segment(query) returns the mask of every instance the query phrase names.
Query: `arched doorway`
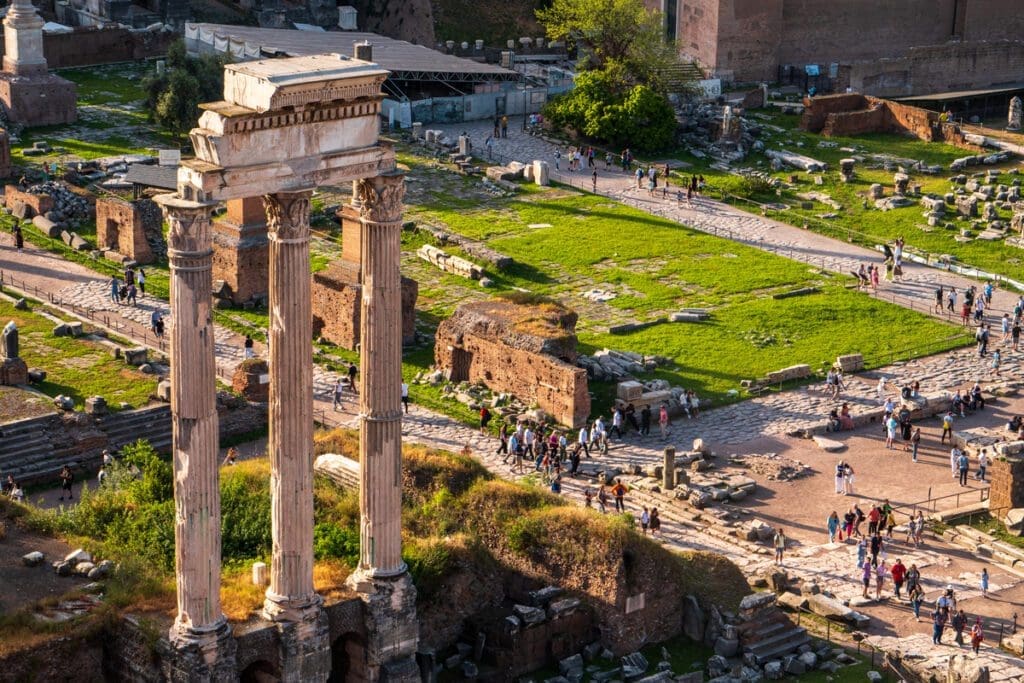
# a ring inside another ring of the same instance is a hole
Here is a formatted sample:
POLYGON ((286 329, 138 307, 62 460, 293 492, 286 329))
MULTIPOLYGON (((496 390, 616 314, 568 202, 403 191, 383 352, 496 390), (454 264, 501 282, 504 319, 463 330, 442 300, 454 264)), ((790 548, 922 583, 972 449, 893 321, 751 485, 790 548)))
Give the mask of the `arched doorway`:
POLYGON ((331 646, 331 670, 328 683, 350 683, 366 680, 365 661, 365 641, 361 634, 354 632, 346 632, 334 640, 331 646))

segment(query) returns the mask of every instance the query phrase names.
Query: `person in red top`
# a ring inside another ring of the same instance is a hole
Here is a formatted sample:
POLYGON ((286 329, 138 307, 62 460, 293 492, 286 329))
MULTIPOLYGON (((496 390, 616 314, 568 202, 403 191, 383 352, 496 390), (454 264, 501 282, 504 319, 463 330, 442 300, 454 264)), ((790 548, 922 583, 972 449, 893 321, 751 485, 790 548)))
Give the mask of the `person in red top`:
POLYGON ((897 599, 900 599, 901 588, 905 580, 907 569, 902 563, 901 559, 897 559, 896 563, 891 567, 890 571, 895 587, 895 595, 897 599))
POLYGON ((881 510, 877 506, 873 506, 868 515, 869 525, 869 529, 868 531, 869 535, 873 534, 880 529, 881 510))

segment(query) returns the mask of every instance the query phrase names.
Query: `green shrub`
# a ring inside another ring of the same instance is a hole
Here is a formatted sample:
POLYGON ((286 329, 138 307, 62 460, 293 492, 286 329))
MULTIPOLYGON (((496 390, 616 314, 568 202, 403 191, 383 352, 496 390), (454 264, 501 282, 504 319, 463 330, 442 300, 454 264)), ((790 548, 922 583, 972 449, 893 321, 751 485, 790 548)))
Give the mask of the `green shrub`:
POLYGON ((417 590, 419 600, 429 599, 437 593, 441 586, 444 578, 448 575, 454 559, 444 540, 434 538, 429 540, 413 539, 404 542, 403 558, 407 565, 417 590))
POLYGON ((225 560, 241 560, 265 557, 270 552, 272 545, 271 518, 271 500, 266 467, 235 467, 222 469, 221 486, 221 506, 222 552, 225 560))
POLYGON ((542 545, 543 540, 546 536, 544 525, 541 519, 533 515, 527 515, 515 519, 506 525, 505 529, 509 546, 512 551, 522 555, 530 555, 532 551, 542 545))
POLYGON ((357 528, 342 526, 330 523, 319 523, 314 526, 314 554, 316 559, 325 559, 334 558, 343 560, 351 567, 355 567, 359 558, 359 534, 357 528))

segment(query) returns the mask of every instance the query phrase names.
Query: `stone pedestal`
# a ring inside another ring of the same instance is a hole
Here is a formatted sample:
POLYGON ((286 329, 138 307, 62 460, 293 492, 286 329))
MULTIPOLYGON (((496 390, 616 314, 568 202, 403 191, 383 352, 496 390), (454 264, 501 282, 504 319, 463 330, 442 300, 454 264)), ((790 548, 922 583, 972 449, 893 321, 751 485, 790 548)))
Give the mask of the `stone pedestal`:
POLYGON ((675 466, 675 447, 669 446, 664 449, 662 474, 663 476, 663 490, 672 490, 676 487, 675 466))
MULTIPOLYGON (((184 677, 176 680, 188 680, 189 667, 198 662, 210 672, 234 669, 234 650, 229 627, 220 609, 221 532, 220 523, 218 435, 212 314, 209 206, 164 195, 158 199, 169 222, 170 306, 173 332, 170 336, 171 380, 175 515, 175 541, 177 589, 177 616, 169 634, 170 643, 179 652, 184 677)), ((211 673, 210 680, 220 680, 211 673)))
POLYGON ((269 401, 269 368, 265 360, 253 358, 245 360, 237 366, 232 377, 232 390, 250 402, 263 403, 269 401))
POLYGON ((74 122, 77 116, 75 86, 71 82, 47 72, 47 65, 43 52, 42 21, 30 0, 14 0, 8 10, 4 23, 4 46, 3 71, 0 75, 0 100, 6 108, 10 121, 30 126, 65 124, 74 122))
POLYGON ((20 358, 5 358, 0 360, 0 385, 14 386, 15 385, 23 385, 28 383, 28 368, 26 362, 20 358))
POLYGON ((265 300, 268 293, 268 247, 266 217, 261 197, 226 201, 227 213, 213 224, 213 279, 224 281, 230 289, 230 300, 237 305, 255 299, 265 300))
POLYGON ((237 644, 227 623, 223 622, 192 641, 178 639, 169 650, 161 652, 161 671, 167 683, 184 683, 234 681, 238 679, 236 659, 237 644))
POLYGON ((362 680, 372 683, 383 681, 390 683, 417 683, 421 681, 419 668, 415 660, 418 641, 418 622, 416 618, 416 590, 407 572, 391 577, 373 577, 363 570, 358 570, 349 577, 347 582, 358 594, 363 602, 363 614, 367 637, 363 675, 362 680))
POLYGON ((263 611, 266 618, 279 624, 282 640, 282 681, 325 681, 331 667, 328 634, 320 598, 313 590, 313 422, 311 314, 310 303, 309 192, 271 194, 264 197, 268 225, 270 272, 270 300, 269 359, 270 373, 268 453, 271 465, 272 521, 273 544, 270 582, 263 611))

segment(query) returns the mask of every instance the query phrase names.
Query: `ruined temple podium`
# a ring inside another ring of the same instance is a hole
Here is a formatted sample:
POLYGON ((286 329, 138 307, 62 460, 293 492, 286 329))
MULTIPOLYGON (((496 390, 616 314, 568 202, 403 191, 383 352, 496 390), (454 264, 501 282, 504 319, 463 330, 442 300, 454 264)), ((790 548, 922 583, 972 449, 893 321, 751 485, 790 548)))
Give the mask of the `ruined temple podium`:
POLYGON ((0 101, 6 110, 10 121, 27 126, 41 126, 73 123, 77 117, 76 90, 75 84, 49 72, 43 49, 43 21, 30 0, 13 0, 4 19, 4 47, 3 68, 0 72, 0 101))

